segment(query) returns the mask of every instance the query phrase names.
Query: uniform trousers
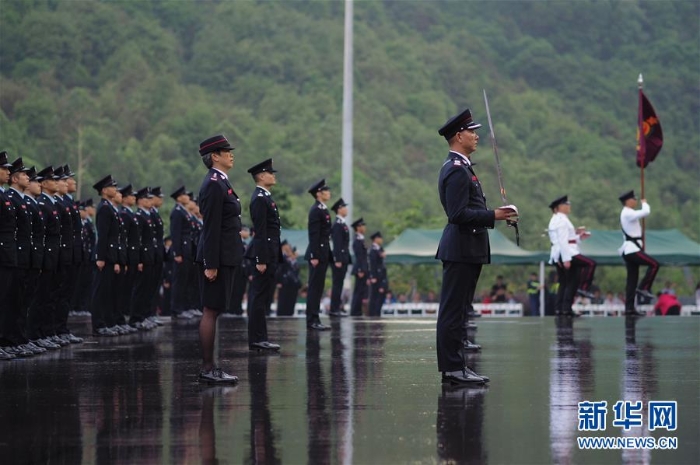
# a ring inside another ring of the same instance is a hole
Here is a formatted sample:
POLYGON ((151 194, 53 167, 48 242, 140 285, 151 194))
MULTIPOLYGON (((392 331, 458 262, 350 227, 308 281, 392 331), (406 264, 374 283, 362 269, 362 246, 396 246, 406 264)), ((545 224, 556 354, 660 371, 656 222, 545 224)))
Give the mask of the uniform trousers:
POLYGON ((329 263, 327 260, 320 260, 316 266, 309 265, 309 273, 307 299, 306 320, 307 325, 310 325, 314 323, 320 323, 320 304, 324 290, 326 273, 329 263))
POLYGON ((173 315, 177 315, 189 309, 188 306, 189 303, 188 294, 191 285, 189 280, 196 279, 193 275, 193 265, 188 259, 184 258, 181 263, 174 262, 173 267, 172 298, 172 304, 171 306, 173 315))
POLYGON ((30 309, 36 299, 37 293, 37 288, 41 271, 35 268, 31 268, 25 271, 24 283, 22 287, 23 294, 17 322, 17 328, 22 336, 22 340, 26 341, 27 337, 27 329, 29 309, 30 309))
POLYGON ((581 288, 581 283, 588 279, 587 275, 592 275, 595 269, 596 263, 591 259, 580 254, 572 257, 569 270, 565 270, 564 280, 560 284, 560 292, 563 292, 561 312, 565 314, 572 313, 572 306, 578 289, 581 288), (562 285, 565 289, 561 289, 562 285))
POLYGON ((560 262, 555 264, 557 275, 557 282, 558 284, 556 296, 554 302, 554 314, 561 314, 563 310, 564 299, 564 295, 566 290, 566 282, 568 275, 568 271, 560 262))
POLYGON ((250 290, 251 300, 248 304, 248 343, 264 342, 268 340, 268 336, 266 322, 266 316, 270 308, 276 285, 275 278, 277 264, 269 263, 264 273, 260 273, 256 267, 253 272, 253 279, 250 284, 250 290))
POLYGON ((102 270, 96 269, 93 281, 93 289, 91 305, 92 323, 93 331, 101 328, 110 327, 115 325, 114 315, 118 312, 116 302, 116 279, 117 275, 114 270, 114 263, 106 263, 102 270))
POLYGON ((597 264, 594 260, 581 254, 579 254, 572 257, 572 267, 575 262, 577 267, 580 268, 579 279, 579 289, 586 291, 589 290, 593 280, 597 264))
POLYGON ((464 325, 466 309, 471 305, 483 264, 478 264, 443 261, 443 279, 436 331, 437 345, 438 371, 445 372, 461 370, 466 366, 463 351, 463 341, 466 337, 464 325))
POLYGON ((16 345, 26 342, 18 324, 23 307, 26 312, 25 299, 25 288, 27 284, 27 277, 30 270, 25 268, 14 268, 12 285, 6 293, 6 298, 0 301, 3 302, 3 309, 0 313, 0 339, 11 342, 16 345))
POLYGON ((283 285, 279 288, 277 306, 277 316, 293 316, 295 311, 295 307, 297 300, 299 288, 296 284, 281 284, 283 285))
POLYGON ((121 272, 115 276, 115 283, 117 290, 115 297, 117 302, 118 315, 115 316, 117 319, 118 324, 125 324, 125 316, 129 316, 131 314, 133 297, 135 286, 139 272, 136 264, 131 264, 125 272, 123 267, 121 272))
POLYGON ((48 270, 44 269, 39 276, 36 291, 36 297, 29 310, 27 321, 27 337, 32 340, 54 335, 53 315, 56 310, 56 306, 57 298, 56 294, 58 274, 56 270, 48 270))
MULTIPOLYGON (((160 287, 163 281, 163 271, 164 265, 163 260, 157 258, 154 265, 153 278, 155 281, 153 285, 155 289, 154 290, 151 299, 149 315, 156 315, 156 309, 161 306, 161 313, 165 315, 170 315, 170 295, 168 292, 168 298, 169 296, 167 307, 161 304, 160 295, 159 293, 160 287)), ((165 295, 165 288, 164 293, 165 295)))
POLYGON ((135 273, 135 277, 133 291, 133 295, 131 300, 130 315, 129 323, 132 324, 144 321, 147 317, 151 316, 151 303, 153 299, 153 284, 155 276, 155 266, 144 264, 142 271, 135 273))
POLYGON ((639 251, 635 253, 623 255, 627 271, 625 308, 627 312, 635 309, 634 305, 636 296, 636 288, 643 290, 650 291, 659 269, 659 263, 654 259, 642 251, 639 251), (647 266, 646 272, 642 280, 637 287, 640 266, 647 266))
POLYGON ((362 308, 363 302, 367 297, 368 286, 367 285, 367 278, 365 274, 363 277, 355 276, 355 284, 352 298, 350 316, 362 316, 362 308))
POLYGON ((71 310, 71 304, 73 295, 77 284, 79 268, 79 264, 66 264, 61 266, 60 281, 59 288, 57 292, 58 298, 56 314, 56 326, 55 330, 56 334, 67 334, 70 332, 67 325, 69 314, 71 310))
POLYGON ((339 312, 343 310, 342 299, 342 293, 344 281, 347 272, 348 264, 343 264, 340 268, 336 267, 334 262, 331 263, 332 275, 331 304, 330 309, 331 312, 339 312))
POLYGON ((9 343, 8 335, 12 332, 12 324, 9 323, 13 318, 16 319, 18 309, 16 308, 14 290, 17 286, 19 279, 20 269, 15 267, 8 267, 0 265, 0 345, 4 345, 9 343))
POLYGON ((96 268, 94 260, 89 262, 84 262, 80 264, 78 283, 75 290, 74 309, 78 311, 89 311, 93 285, 93 278, 96 268))
POLYGON ((241 266, 236 268, 232 296, 230 306, 227 310, 227 312, 235 315, 242 315, 243 313, 242 304, 243 298, 246 293, 246 287, 248 283, 247 277, 245 273, 245 267, 241 266))
POLYGON ((369 306, 368 312, 369 316, 381 316, 381 310, 384 303, 386 291, 385 286, 385 282, 378 280, 377 282, 370 285, 370 289, 369 306))

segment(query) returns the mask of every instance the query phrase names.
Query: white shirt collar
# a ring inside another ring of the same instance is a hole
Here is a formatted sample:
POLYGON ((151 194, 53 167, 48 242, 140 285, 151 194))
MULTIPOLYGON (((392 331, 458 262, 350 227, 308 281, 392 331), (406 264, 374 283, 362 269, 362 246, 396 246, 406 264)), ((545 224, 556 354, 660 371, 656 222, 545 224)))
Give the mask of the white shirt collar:
POLYGON ((356 238, 360 240, 364 240, 365 238, 366 237, 362 234, 358 233, 356 233, 356 238))
POLYGON ((256 187, 264 191, 268 194, 271 195, 270 191, 269 191, 265 188, 259 185, 256 185, 256 187))
POLYGON ((346 223, 346 221, 344 217, 340 215, 336 215, 336 220, 339 221, 344 224, 346 223))

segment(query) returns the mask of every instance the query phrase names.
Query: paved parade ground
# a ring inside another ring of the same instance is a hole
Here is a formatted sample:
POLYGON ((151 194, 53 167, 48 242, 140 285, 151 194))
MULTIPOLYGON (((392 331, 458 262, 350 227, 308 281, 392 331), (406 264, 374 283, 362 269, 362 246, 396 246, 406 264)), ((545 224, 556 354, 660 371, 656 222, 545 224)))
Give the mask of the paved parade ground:
MULTIPOLYGON (((62 464, 162 464, 315 463, 399 464, 452 463, 530 464, 564 463, 700 464, 700 317, 651 317, 629 321, 614 316, 560 321, 550 318, 480 318, 474 339, 484 350, 468 359, 474 370, 491 378, 490 386, 475 388, 443 388, 435 361, 435 319, 335 319, 329 332, 307 333, 303 319, 269 319, 270 340, 282 344, 280 355, 264 355, 248 351, 245 319, 220 319, 219 365, 241 379, 235 387, 209 387, 198 385, 199 354, 197 324, 169 323, 153 331, 112 338, 87 338, 85 342, 28 359, 0 362, 0 462, 7 464, 41 463, 62 464), (579 445, 580 438, 616 438, 616 444, 641 445, 658 449, 583 450, 579 445), (584 431, 594 427, 605 431, 584 431)), ((89 319, 72 319, 72 330, 77 335, 89 334, 89 319)))

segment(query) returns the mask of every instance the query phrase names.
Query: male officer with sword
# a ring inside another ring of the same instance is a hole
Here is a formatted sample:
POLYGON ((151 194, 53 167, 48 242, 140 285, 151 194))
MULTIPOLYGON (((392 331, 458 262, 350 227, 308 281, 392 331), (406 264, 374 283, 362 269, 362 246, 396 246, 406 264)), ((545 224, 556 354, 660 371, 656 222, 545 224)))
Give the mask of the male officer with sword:
MULTIPOLYGON (((437 132, 448 141, 450 151, 439 173, 438 188, 441 203, 449 222, 444 229, 436 257, 443 261, 443 279, 436 333, 437 343, 438 371, 442 372, 442 382, 454 385, 475 385, 487 383, 490 378, 477 374, 466 365, 463 351, 465 331, 465 309, 471 305, 482 266, 490 262, 490 250, 488 230, 494 227, 495 221, 504 220, 515 223, 517 219, 517 207, 509 205, 492 210, 487 209, 481 185, 472 165, 471 155, 476 151, 479 139, 476 130, 482 126, 473 121, 470 110, 466 109, 446 122, 437 132)), ((500 174, 500 168, 497 157, 497 166, 502 197, 505 205, 505 195, 500 174)))

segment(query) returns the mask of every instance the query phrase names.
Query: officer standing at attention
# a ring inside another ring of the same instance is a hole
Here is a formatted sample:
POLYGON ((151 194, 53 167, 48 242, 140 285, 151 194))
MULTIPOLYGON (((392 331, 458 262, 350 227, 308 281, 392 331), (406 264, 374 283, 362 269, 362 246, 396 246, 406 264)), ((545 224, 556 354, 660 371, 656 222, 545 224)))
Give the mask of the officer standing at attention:
POLYGON ((627 273, 626 287, 625 314, 629 316, 644 316, 644 313, 637 311, 635 307, 636 293, 650 300, 654 297, 651 291, 654 280, 659 269, 659 262, 645 253, 640 219, 650 215, 650 205, 642 198, 642 208, 638 210, 633 209, 639 204, 632 190, 618 197, 623 206, 620 216, 621 227, 625 240, 619 250, 625 262, 627 273), (644 277, 638 286, 639 270, 640 266, 647 266, 646 272, 644 277))
POLYGON ((73 308, 74 296, 77 289, 81 265, 83 261, 83 247, 82 226, 79 208, 73 196, 77 191, 77 183, 75 179, 76 173, 72 172, 69 165, 65 164, 63 168, 66 186, 66 192, 63 196, 65 206, 69 208, 72 221, 72 264, 67 273, 63 302, 62 316, 58 330, 58 335, 62 338, 72 343, 80 343, 84 340, 72 334, 68 328, 68 317, 70 312, 73 308))
POLYGON ((163 278, 163 271, 165 259, 164 232, 164 226, 163 221, 159 213, 159 209, 163 203, 163 194, 160 186, 156 186, 150 189, 152 196, 151 207, 149 213, 154 225, 155 241, 155 258, 154 269, 155 289, 151 306, 150 314, 154 316, 153 321, 160 325, 164 325, 156 316, 156 308, 158 300, 158 295, 159 285, 163 278))
POLYGON ((362 316, 362 308, 363 300, 367 298, 367 292, 368 288, 367 283, 369 274, 368 253, 364 235, 366 228, 363 218, 360 218, 351 224, 352 227, 355 232, 355 237, 353 241, 353 252, 355 256, 355 261, 352 272, 355 277, 355 284, 353 292, 350 315, 353 316, 362 316))
POLYGON ((13 281, 4 298, 0 299, 0 305, 4 308, 0 312, 0 347, 8 353, 18 356, 30 356, 35 353, 22 346, 27 342, 18 326, 21 311, 23 307, 24 291, 31 262, 31 213, 25 205, 23 190, 29 185, 29 179, 26 173, 28 169, 23 165, 22 158, 17 158, 9 169, 9 188, 4 191, 5 198, 10 201, 15 212, 15 228, 16 254, 17 260, 13 275, 13 281))
POLYGON ((580 241, 588 238, 589 234, 582 227, 575 229, 568 216, 571 210, 571 204, 566 195, 553 201, 549 206, 555 214, 550 221, 548 228, 550 239, 552 243, 552 251, 550 260, 558 263, 561 274, 560 285, 557 296, 558 308, 556 314, 572 317, 577 315, 573 314, 572 306, 576 293, 589 297, 593 296, 588 291, 588 287, 592 281, 596 266, 596 261, 580 253, 579 246, 580 241), (558 256, 554 256, 554 251, 558 251, 558 256))
POLYGON ((299 266, 297 260, 296 248, 291 246, 285 239, 282 243, 282 252, 284 260, 277 272, 277 281, 279 285, 277 308, 277 316, 293 316, 295 311, 295 307, 297 300, 298 292, 301 287, 301 281, 299 275, 299 266))
POLYGON ((331 219, 326 203, 331 197, 330 187, 326 186, 325 179, 322 179, 309 188, 308 192, 316 199, 309 211, 308 218, 308 235, 309 243, 304 257, 309 263, 309 272, 307 298, 306 321, 307 328, 316 331, 330 330, 329 326, 322 324, 320 318, 320 304, 324 289, 326 272, 329 262, 332 258, 330 247, 331 219))
POLYGON ((383 242, 382 233, 378 231, 371 235, 372 243, 369 255, 370 292, 369 301, 369 316, 373 316, 380 317, 382 308, 388 288, 388 279, 384 259, 386 254, 382 246, 383 242))
MULTIPOLYGON (((12 287, 17 265, 17 252, 15 240, 17 227, 15 207, 6 194, 3 187, 10 180, 10 169, 13 165, 8 161, 7 152, 0 152, 0 310, 0 333, 3 329, 2 322, 7 316, 7 312, 9 312, 8 297, 12 287)), ((15 358, 15 354, 9 354, 0 348, 0 360, 9 360, 15 358)))
POLYGON ((347 316, 347 313, 343 310, 342 299, 342 294, 343 286, 348 265, 352 263, 350 252, 350 235, 348 226, 345 218, 347 214, 347 205, 341 197, 331 208, 336 214, 336 221, 332 226, 331 233, 333 248, 332 252, 333 256, 332 277, 331 305, 329 315, 333 317, 338 317, 347 316))
POLYGON ((276 272, 283 259, 280 239, 281 227, 278 209, 269 189, 277 183, 272 159, 268 159, 248 169, 257 185, 252 195, 249 209, 254 228, 256 232, 246 252, 246 258, 250 260, 254 267, 250 293, 251 299, 248 303, 248 341, 250 350, 267 351, 280 351, 280 345, 269 342, 267 333, 266 316, 270 309, 276 286, 276 272))
POLYGON ((110 174, 92 186, 102 198, 98 205, 96 215, 96 233, 97 239, 95 247, 96 269, 93 281, 93 287, 91 307, 93 335, 103 337, 116 336, 120 334, 112 329, 116 325, 115 316, 118 311, 116 304, 116 283, 117 277, 123 270, 120 264, 121 236, 121 222, 117 208, 112 201, 117 195, 117 183, 110 174))
POLYGON ((136 192, 137 209, 135 216, 138 223, 139 242, 140 246, 139 255, 139 271, 133 292, 130 324, 140 330, 149 330, 154 328, 158 325, 152 318, 152 304, 159 280, 155 273, 156 250, 157 244, 155 236, 157 227, 150 213, 153 197, 149 188, 145 187, 136 192))
POLYGON ((58 176, 54 176, 53 166, 49 166, 42 170, 37 175, 41 182, 41 192, 37 201, 45 224, 44 249, 42 269, 38 282, 36 297, 29 311, 28 320, 27 337, 42 348, 53 349, 60 347, 56 342, 49 339, 53 334, 53 316, 56 311, 56 304, 57 300, 56 291, 57 287, 56 276, 59 267, 61 239, 61 226, 59 214, 59 208, 54 197, 57 191, 58 176))
POLYGON ((499 208, 495 210, 488 210, 480 183, 473 169, 471 155, 476 151, 479 139, 476 130, 482 126, 472 120, 471 110, 467 109, 446 122, 437 132, 448 141, 450 151, 439 173, 438 188, 440 200, 448 220, 443 232, 436 256, 443 264, 443 279, 437 325, 437 348, 438 368, 442 373, 442 382, 458 385, 481 384, 488 382, 489 378, 475 374, 466 364, 463 352, 465 309, 471 305, 483 264, 490 263, 490 247, 487 229, 493 228, 495 221, 515 218, 516 213, 511 209, 499 208))
POLYGON ((190 215, 187 211, 186 206, 190 201, 185 186, 181 186, 170 195, 177 202, 170 215, 170 234, 173 241, 172 247, 174 258, 172 292, 172 310, 174 318, 192 319, 193 315, 188 312, 188 294, 190 287, 190 281, 193 275, 192 264, 193 260, 191 243, 192 237, 192 223, 190 215))
POLYGON ((238 377, 228 374, 214 364, 214 350, 216 335, 216 324, 218 316, 229 307, 231 298, 236 267, 242 266, 243 246, 240 234, 241 228, 241 209, 240 200, 229 182, 228 173, 234 165, 233 149, 224 135, 218 135, 200 142, 199 152, 202 161, 209 170, 204 179, 199 192, 200 209, 203 216, 203 228, 196 256, 197 263, 202 264, 197 274, 200 280, 201 300, 203 315, 200 322, 199 331, 203 362, 199 377, 200 381, 215 384, 228 384, 237 383, 238 377))
MULTIPOLYGON (((124 317, 133 315, 133 306, 136 305, 134 289, 137 279, 143 271, 143 264, 140 251, 141 245, 141 230, 140 219, 136 217, 134 210, 136 199, 136 193, 131 184, 118 189, 121 195, 122 202, 119 208, 119 214, 123 225, 122 246, 126 251, 126 268, 116 277, 117 287, 117 304, 119 312, 117 323, 124 329, 125 322, 124 317)), ((133 329, 135 321, 130 319, 129 324, 133 329)))

